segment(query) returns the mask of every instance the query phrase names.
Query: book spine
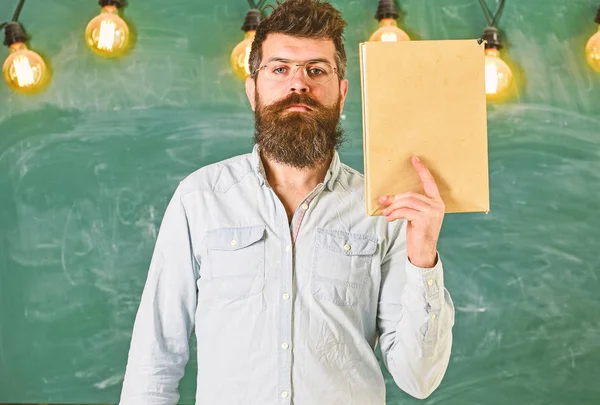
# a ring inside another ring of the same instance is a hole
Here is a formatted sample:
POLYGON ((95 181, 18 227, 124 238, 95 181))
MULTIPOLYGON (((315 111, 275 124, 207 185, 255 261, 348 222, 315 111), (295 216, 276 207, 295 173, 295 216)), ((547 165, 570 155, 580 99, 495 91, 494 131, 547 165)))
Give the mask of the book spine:
POLYGON ((364 181, 365 209, 368 216, 373 210, 371 204, 371 197, 369 192, 368 167, 369 167, 368 156, 367 122, 366 103, 366 83, 365 79, 366 73, 366 44, 361 42, 359 52, 361 87, 362 111, 363 137, 363 151, 364 181))

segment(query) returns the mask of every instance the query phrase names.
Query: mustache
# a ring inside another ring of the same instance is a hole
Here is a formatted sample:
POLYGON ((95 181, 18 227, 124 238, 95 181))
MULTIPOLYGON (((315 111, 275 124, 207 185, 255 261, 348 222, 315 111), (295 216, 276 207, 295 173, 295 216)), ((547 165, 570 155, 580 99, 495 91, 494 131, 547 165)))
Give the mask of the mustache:
POLYGON ((303 104, 314 110, 317 109, 321 109, 322 105, 311 97, 306 94, 298 93, 291 93, 290 95, 283 99, 273 103, 268 106, 268 110, 280 112, 284 110, 293 105, 299 104, 303 104))

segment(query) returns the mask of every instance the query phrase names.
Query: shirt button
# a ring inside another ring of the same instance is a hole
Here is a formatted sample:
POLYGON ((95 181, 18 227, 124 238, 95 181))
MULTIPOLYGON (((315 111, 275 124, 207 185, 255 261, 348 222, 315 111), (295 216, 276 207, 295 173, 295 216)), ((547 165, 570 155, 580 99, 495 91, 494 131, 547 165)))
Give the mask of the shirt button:
POLYGON ((289 252, 291 250, 291 246, 290 245, 286 245, 285 250, 289 252))
POLYGON ((288 393, 287 391, 283 391, 281 394, 282 398, 287 398, 289 394, 288 393))
POLYGON ((290 295, 288 293, 284 293, 283 295, 283 299, 285 300, 289 300, 290 299, 290 295))
POLYGON ((304 203, 301 205, 301 207, 303 210, 307 210, 309 208, 308 204, 304 203))
POLYGON ((237 241, 235 240, 231 240, 230 244, 232 245, 230 246, 235 246, 237 245, 237 241))
POLYGON ((436 319, 436 315, 434 313, 433 315, 432 313, 431 318, 432 321, 436 319))
POLYGON ((427 282, 428 285, 431 286, 433 285, 434 281, 433 279, 429 279, 427 282))
POLYGON ((288 349, 289 345, 288 344, 284 342, 284 343, 281 345, 282 349, 286 350, 284 349, 288 349))
POLYGON ((343 248, 345 248, 343 249, 347 251, 351 250, 351 246, 349 244, 345 244, 343 248))

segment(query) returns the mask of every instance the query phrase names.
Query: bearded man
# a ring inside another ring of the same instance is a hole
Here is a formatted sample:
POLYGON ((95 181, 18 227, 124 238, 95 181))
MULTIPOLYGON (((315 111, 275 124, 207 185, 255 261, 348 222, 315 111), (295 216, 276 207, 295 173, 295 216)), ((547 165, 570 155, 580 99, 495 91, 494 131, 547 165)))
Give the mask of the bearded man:
POLYGON ((338 122, 347 96, 346 59, 342 35, 346 24, 339 11, 326 2, 317 0, 288 0, 281 3, 259 24, 250 54, 251 75, 246 81, 246 91, 255 116, 255 145, 251 153, 203 167, 180 182, 164 215, 134 327, 121 400, 121 405, 176 404, 179 398, 178 385, 189 357, 189 338, 194 331, 197 342, 197 405, 385 405, 385 382, 374 350, 379 343, 383 361, 400 389, 415 397, 424 399, 438 387, 447 369, 451 350, 454 307, 444 284, 442 264, 436 248, 444 214, 444 205, 433 177, 416 156, 411 160, 424 185, 425 195, 414 193, 380 197, 385 216, 371 217, 365 214, 364 177, 340 161, 337 150, 344 136, 338 122))

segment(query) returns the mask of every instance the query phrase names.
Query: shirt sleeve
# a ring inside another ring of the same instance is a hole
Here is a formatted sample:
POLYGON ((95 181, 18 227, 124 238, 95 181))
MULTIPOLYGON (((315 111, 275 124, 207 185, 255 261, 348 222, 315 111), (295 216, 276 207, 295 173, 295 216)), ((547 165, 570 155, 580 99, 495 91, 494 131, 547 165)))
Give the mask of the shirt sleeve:
POLYGON ((406 221, 397 221, 389 247, 382 261, 381 270, 381 281, 377 321, 379 333, 379 342, 384 363, 399 388, 416 398, 425 399, 439 386, 448 366, 452 343, 452 328, 454 324, 454 307, 449 293, 444 286, 442 263, 438 253, 436 265, 429 269, 418 268, 409 261, 406 254, 406 221))
POLYGON ((194 326, 194 316, 197 299, 196 281, 199 273, 199 265, 193 255, 187 218, 178 188, 170 201, 163 217, 134 325, 128 359, 120 401, 120 405, 159 405, 176 404, 179 399, 178 385, 189 357, 189 339, 194 326))

